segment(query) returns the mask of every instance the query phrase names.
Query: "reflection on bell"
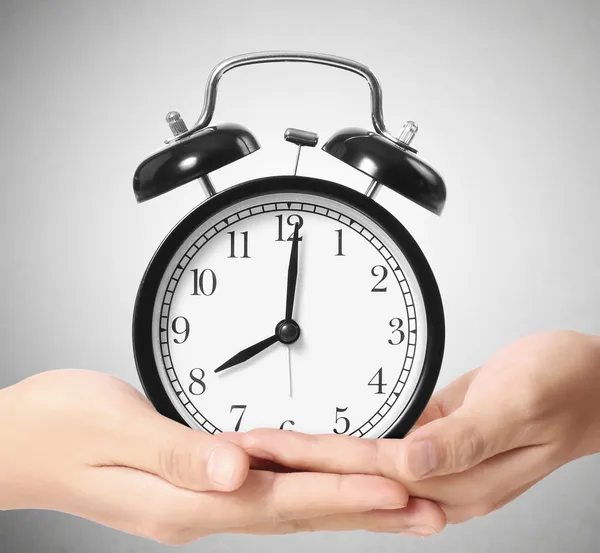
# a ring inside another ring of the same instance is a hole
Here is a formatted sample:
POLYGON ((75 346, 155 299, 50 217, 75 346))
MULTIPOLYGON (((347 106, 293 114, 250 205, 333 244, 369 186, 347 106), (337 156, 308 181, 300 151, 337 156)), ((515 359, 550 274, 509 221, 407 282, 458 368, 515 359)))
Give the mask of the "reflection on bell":
POLYGON ((247 128, 236 124, 225 124, 206 128, 189 137, 173 143, 145 159, 138 167, 134 176, 133 186, 136 200, 142 202, 156 197, 193 180, 201 178, 214 171, 238 160, 259 149, 260 145, 247 128))
POLYGON ((337 132, 325 143, 322 149, 345 163, 370 176, 377 181, 428 210, 438 215, 442 213, 446 198, 446 186, 440 175, 431 167, 415 155, 392 142, 379 134, 358 128, 348 128, 337 132))

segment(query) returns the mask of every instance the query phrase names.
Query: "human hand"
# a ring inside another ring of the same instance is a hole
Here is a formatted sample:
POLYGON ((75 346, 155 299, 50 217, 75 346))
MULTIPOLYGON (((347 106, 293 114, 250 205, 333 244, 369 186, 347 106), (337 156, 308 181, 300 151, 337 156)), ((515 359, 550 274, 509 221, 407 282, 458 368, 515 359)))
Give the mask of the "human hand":
POLYGON ((310 436, 289 432, 283 436, 271 430, 251 433, 243 437, 245 447, 255 455, 280 463, 302 467, 302 451, 309 450, 317 452, 310 460, 312 470, 353 473, 370 466, 369 473, 398 479, 407 485, 412 496, 434 500, 444 509, 448 523, 458 523, 475 516, 483 516, 513 500, 557 468, 579 457, 600 451, 600 338, 569 332, 549 332, 523 338, 497 353, 482 367, 467 373, 434 396, 413 431, 403 440, 369 440, 339 436, 310 436))
MULTIPOLYGON (((88 371, 62 370, 42 373, 0 391, 0 441, 3 453, 0 459, 0 509, 34 508, 56 510, 83 517, 120 530, 171 544, 185 543, 213 533, 284 533, 307 530, 364 530, 400 532, 429 520, 440 529, 445 525, 444 515, 436 505, 424 500, 409 500, 405 486, 379 476, 365 475, 366 467, 361 467, 357 474, 283 473, 249 469, 252 460, 244 449, 232 443, 241 436, 214 436, 190 429, 161 416, 138 391, 114 377, 88 371)), ((319 452, 306 450, 299 458, 301 465, 311 469, 311 457, 319 452)))
POLYGON ((450 523, 462 522, 474 516, 483 516, 507 504, 559 467, 580 457, 600 451, 600 338, 567 331, 555 331, 526 336, 498 352, 480 368, 466 374, 435 395, 420 419, 415 430, 405 439, 403 472, 420 482, 410 488, 420 496, 434 499, 442 505, 450 523))

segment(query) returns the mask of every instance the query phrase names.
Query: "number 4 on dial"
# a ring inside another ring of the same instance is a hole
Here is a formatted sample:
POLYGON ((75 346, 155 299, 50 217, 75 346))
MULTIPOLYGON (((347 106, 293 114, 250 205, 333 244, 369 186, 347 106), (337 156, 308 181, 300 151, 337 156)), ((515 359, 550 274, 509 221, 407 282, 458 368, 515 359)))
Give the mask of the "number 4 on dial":
POLYGON ((371 379, 368 384, 368 386, 376 386, 377 388, 376 395, 384 394, 383 389, 388 384, 383 382, 383 368, 380 368, 371 379))

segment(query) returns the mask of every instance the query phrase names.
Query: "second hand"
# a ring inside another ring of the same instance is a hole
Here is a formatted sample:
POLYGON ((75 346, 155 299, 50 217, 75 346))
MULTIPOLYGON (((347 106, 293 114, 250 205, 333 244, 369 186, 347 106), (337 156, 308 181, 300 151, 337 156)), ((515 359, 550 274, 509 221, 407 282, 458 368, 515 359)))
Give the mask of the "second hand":
POLYGON ((292 368, 291 353, 291 349, 290 345, 287 345, 288 367, 289 392, 289 397, 292 397, 292 368))

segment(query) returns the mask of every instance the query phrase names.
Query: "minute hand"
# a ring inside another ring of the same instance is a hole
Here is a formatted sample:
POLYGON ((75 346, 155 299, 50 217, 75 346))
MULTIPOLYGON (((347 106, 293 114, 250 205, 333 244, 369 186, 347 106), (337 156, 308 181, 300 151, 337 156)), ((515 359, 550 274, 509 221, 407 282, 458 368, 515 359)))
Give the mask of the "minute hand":
POLYGON ((298 246, 299 240, 298 233, 300 224, 296 223, 292 239, 293 241, 290 256, 288 271, 287 290, 286 309, 285 320, 292 320, 298 270, 298 246))

